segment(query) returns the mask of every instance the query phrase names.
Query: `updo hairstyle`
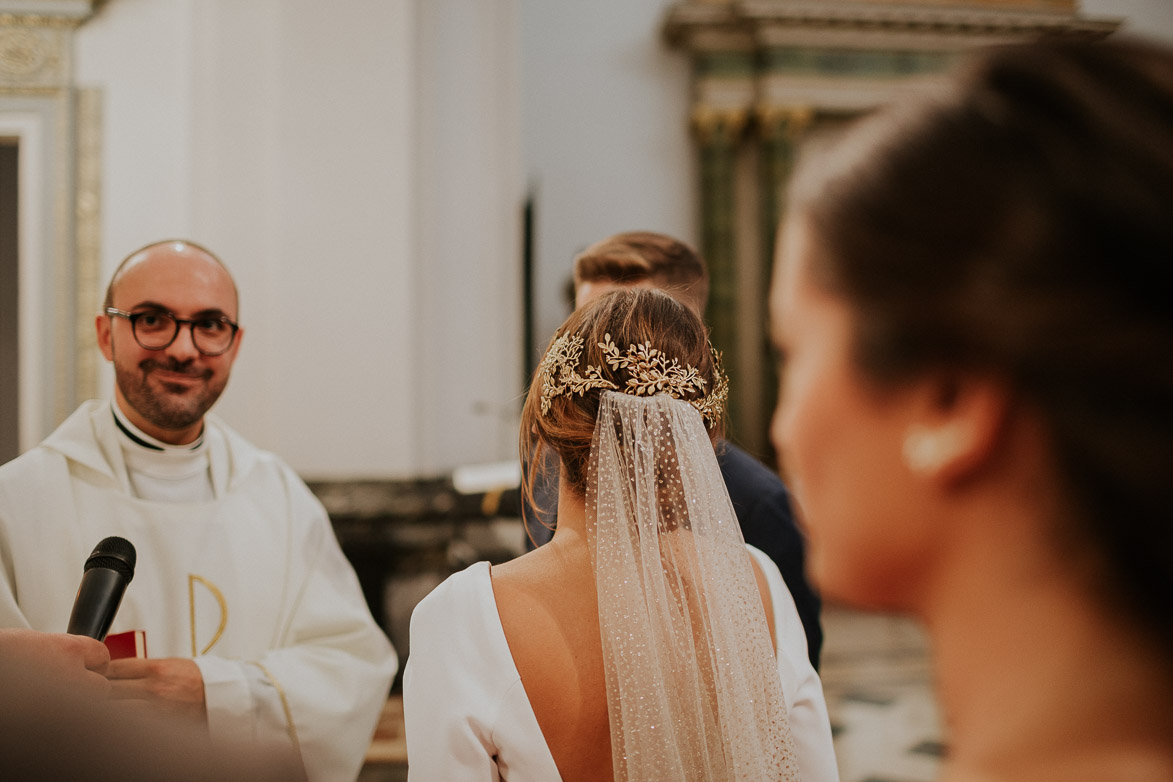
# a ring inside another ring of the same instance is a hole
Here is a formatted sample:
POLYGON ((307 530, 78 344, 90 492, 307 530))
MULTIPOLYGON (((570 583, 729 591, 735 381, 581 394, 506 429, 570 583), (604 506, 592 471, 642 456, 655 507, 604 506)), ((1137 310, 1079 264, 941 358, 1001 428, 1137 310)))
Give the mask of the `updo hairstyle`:
MULTIPOLYGON (((629 288, 607 293, 572 314, 557 331, 551 343, 568 334, 581 336, 583 347, 576 370, 585 374, 587 365, 602 368, 602 376, 624 389, 628 378, 627 369, 610 367, 600 345, 608 333, 613 343, 623 349, 631 345, 646 343, 684 365, 694 367, 705 381, 707 394, 717 385, 718 377, 706 327, 695 313, 665 293, 653 289, 629 288)), ((535 477, 547 465, 543 456, 547 448, 559 457, 563 470, 562 477, 577 495, 585 494, 587 468, 599 405, 601 390, 593 389, 582 394, 566 393, 551 397, 548 413, 542 414, 543 369, 539 366, 531 383, 521 417, 520 448, 522 463, 529 465, 524 493, 532 503, 535 477)), ((709 432, 714 442, 723 434, 723 419, 708 425, 709 432)), ((699 393, 685 397, 690 400, 704 395, 699 393)))

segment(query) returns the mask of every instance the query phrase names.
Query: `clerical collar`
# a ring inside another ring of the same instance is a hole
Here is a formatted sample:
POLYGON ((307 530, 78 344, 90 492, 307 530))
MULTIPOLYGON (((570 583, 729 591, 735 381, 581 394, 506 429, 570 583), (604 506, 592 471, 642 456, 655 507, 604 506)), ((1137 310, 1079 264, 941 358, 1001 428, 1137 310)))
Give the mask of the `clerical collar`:
POLYGON ((130 422, 121 411, 117 402, 112 400, 111 405, 116 425, 123 435, 138 446, 153 451, 167 453, 187 453, 200 450, 204 443, 204 431, 202 427, 199 437, 192 443, 180 445, 175 445, 163 442, 147 434, 130 422))

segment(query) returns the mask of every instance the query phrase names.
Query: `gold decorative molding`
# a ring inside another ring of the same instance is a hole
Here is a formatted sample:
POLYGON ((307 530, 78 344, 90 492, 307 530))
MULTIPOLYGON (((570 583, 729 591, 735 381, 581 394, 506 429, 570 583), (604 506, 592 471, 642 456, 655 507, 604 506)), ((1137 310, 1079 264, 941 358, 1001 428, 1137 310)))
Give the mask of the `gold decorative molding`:
POLYGON ((0 0, 0 26, 24 26, 74 28, 83 23, 109 0, 0 0))
POLYGON ((890 31, 914 31, 965 35, 977 33, 1011 37, 1026 35, 1054 35, 1072 37, 1104 37, 1119 27, 1119 20, 1090 18, 1050 11, 1028 11, 1013 9, 990 9, 961 6, 917 6, 878 4, 839 3, 829 0, 797 2, 761 0, 744 4, 745 22, 753 26, 769 23, 806 28, 841 27, 890 31))
POLYGON ((34 87, 8 86, 4 84, 2 79, 0 79, 0 97, 53 97, 61 91, 60 87, 47 86, 45 87, 34 87))
POLYGON ((64 88, 69 82, 69 58, 67 48, 70 42, 70 34, 60 29, 45 27, 9 27, 0 23, 0 91, 7 91, 12 88, 27 90, 51 90, 64 88))
POLYGON ((757 36, 763 27, 780 25, 811 29, 828 28, 958 34, 962 36, 977 34, 1014 38, 1026 35, 1043 35, 1098 38, 1108 35, 1119 26, 1121 20, 1083 17, 1069 0, 970 0, 928 0, 892 2, 885 0, 743 0, 731 3, 714 3, 701 0, 684 0, 670 8, 664 32, 670 43, 694 48, 690 43, 709 30, 730 34, 740 32, 757 36))
POLYGON ((749 108, 725 107, 716 107, 701 105, 693 108, 691 115, 691 124, 704 145, 717 141, 734 142, 741 137, 750 117, 749 108))
MULTIPOLYGON (((71 231, 73 212, 73 173, 67 161, 72 161, 72 101, 68 90, 62 89, 51 98, 59 121, 53 123, 54 137, 51 141, 52 147, 62 158, 62 163, 53 167, 51 178, 53 224, 56 228, 52 237, 51 253, 43 262, 52 264, 52 306, 54 312, 71 313, 76 302, 73 275, 74 256, 71 231)), ((53 334, 53 376, 57 379, 52 388, 52 409, 55 420, 63 421, 77 405, 76 395, 71 382, 74 363, 72 351, 72 329, 64 328, 53 334)))
POLYGON ((0 13, 0 27, 7 28, 36 28, 73 29, 78 27, 85 19, 71 16, 66 17, 53 15, 37 14, 22 14, 0 13))
POLYGON ((49 51, 43 36, 26 28, 0 28, 0 71, 15 77, 23 77, 40 69, 48 57, 49 51))
POLYGON ((98 397, 98 353, 93 319, 101 294, 100 265, 102 142, 102 93, 96 89, 82 89, 77 91, 75 116, 76 136, 76 191, 75 206, 76 300, 75 305, 76 329, 75 333, 76 385, 78 397, 82 399, 98 397))
POLYGON ((101 4, 88 0, 26 0, 19 2, 0 0, 0 92, 20 94, 35 94, 47 90, 68 88, 72 84, 71 61, 72 34, 74 30, 90 17, 101 4))
MULTIPOLYGON (((901 0, 901 4, 913 6, 959 6, 971 8, 977 7, 986 8, 1011 8, 1027 10, 1046 10, 1073 13, 1077 10, 1075 0, 901 0)), ((891 5, 893 0, 853 0, 857 3, 878 5, 885 4, 891 5)))
POLYGON ((765 137, 772 137, 781 130, 788 141, 794 142, 801 138, 814 120, 815 112, 812 106, 783 106, 763 104, 755 108, 755 119, 761 135, 765 137))

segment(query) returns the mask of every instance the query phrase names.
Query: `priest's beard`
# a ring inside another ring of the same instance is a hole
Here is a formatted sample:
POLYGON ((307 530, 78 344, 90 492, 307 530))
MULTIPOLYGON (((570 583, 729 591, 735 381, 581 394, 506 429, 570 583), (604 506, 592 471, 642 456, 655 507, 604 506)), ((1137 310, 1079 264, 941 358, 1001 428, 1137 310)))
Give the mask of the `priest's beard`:
POLYGON ((213 370, 206 368, 194 369, 191 361, 157 360, 148 358, 131 367, 124 366, 115 359, 114 364, 117 385, 130 406, 154 426, 165 430, 178 431, 196 424, 219 398, 227 383, 227 374, 218 378, 213 370), (193 385, 170 384, 151 377, 155 370, 183 373, 202 381, 193 385))

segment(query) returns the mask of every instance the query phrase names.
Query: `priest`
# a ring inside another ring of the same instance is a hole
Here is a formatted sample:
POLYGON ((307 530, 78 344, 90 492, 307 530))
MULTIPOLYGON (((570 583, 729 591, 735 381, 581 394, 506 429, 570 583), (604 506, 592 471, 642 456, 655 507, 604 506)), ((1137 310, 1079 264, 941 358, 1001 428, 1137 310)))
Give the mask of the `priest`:
POLYGON ((109 632, 141 631, 148 656, 112 660, 106 670, 111 698, 141 702, 143 709, 186 716, 216 737, 283 743, 299 754, 309 780, 355 779, 398 664, 395 652, 370 615, 352 568, 342 554, 322 506, 286 463, 254 446, 208 412, 223 391, 243 340, 235 282, 217 256, 191 241, 158 241, 130 255, 115 271, 96 322, 98 345, 116 374, 113 401, 87 401, 39 446, 0 468, 0 626, 56 632, 66 629, 85 558, 97 542, 109 536, 123 536, 137 548, 137 567, 109 632))

